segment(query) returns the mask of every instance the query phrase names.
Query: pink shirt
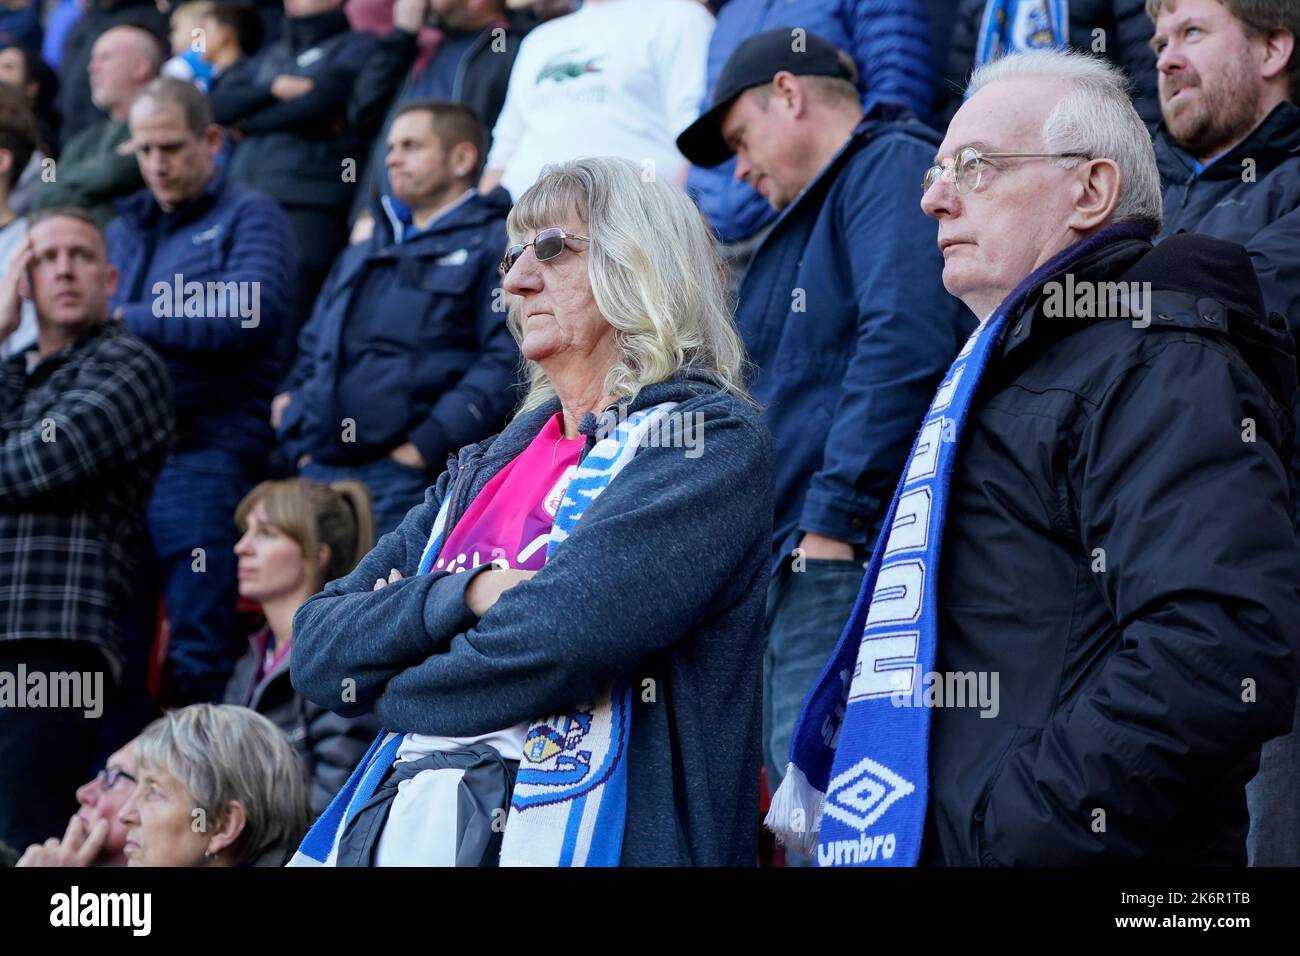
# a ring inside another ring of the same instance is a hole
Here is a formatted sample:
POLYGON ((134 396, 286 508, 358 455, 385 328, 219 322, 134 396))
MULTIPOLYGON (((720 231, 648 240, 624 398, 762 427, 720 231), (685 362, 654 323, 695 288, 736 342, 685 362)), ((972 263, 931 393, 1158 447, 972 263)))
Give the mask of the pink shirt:
POLYGON ((586 438, 564 439, 561 415, 557 413, 526 448, 489 481, 459 520, 442 547, 433 569, 460 572, 494 561, 503 566, 518 569, 538 570, 544 565, 547 542, 556 512, 583 449, 586 438))

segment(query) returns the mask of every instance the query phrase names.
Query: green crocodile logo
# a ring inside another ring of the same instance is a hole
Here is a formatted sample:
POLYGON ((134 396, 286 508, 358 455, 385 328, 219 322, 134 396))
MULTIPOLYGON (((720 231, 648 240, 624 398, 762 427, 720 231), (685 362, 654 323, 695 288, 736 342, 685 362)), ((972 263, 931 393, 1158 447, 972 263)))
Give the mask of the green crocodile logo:
POLYGON ((604 56, 598 56, 583 62, 572 58, 574 51, 565 51, 547 62, 538 73, 535 82, 536 86, 548 80, 558 83, 568 80, 576 79, 584 75, 604 72, 597 64, 604 56))

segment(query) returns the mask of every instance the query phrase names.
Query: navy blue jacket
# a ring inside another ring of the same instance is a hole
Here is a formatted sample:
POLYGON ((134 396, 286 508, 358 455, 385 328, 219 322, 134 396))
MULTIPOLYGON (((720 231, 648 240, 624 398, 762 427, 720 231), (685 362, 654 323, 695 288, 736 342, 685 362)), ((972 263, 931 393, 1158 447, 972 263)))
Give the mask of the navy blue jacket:
POLYGON ((369 141, 346 125, 347 100, 354 80, 378 41, 371 33, 353 33, 343 12, 335 10, 307 17, 285 19, 284 38, 231 68, 210 93, 216 122, 239 128, 245 137, 236 150, 231 172, 235 179, 253 185, 285 203, 322 207, 345 206, 351 201, 361 164, 369 149, 369 141), (307 94, 284 102, 271 95, 272 81, 282 73, 310 78, 315 85, 307 94), (348 176, 347 160, 353 160, 352 176, 348 176))
POLYGON ((506 325, 506 298, 499 294, 498 265, 506 243, 505 218, 511 203, 504 188, 485 195, 473 194, 422 231, 396 242, 392 217, 377 209, 375 233, 368 242, 347 248, 338 259, 300 336, 298 358, 284 388, 294 395, 281 420, 280 438, 293 461, 305 451, 318 461, 339 464, 369 462, 410 439, 433 469, 451 453, 498 430, 515 404, 519 351, 506 325), (343 419, 352 419, 356 428, 344 433, 343 419))
POLYGON ((1284 328, 1263 318, 1259 288, 1241 246, 1191 234, 1151 244, 1137 237, 1112 240, 1056 273, 1040 276, 987 367, 962 432, 951 478, 939 573, 937 672, 998 676, 997 713, 970 706, 935 707, 931 717, 929 807, 921 862, 956 865, 1246 865, 1246 783, 1255 774, 1261 742, 1288 731, 1294 714, 1300 634, 1300 559, 1290 524, 1286 463, 1294 427, 1289 410, 1296 388, 1294 341, 1284 328), (1078 283, 1149 283, 1151 321, 1051 317, 1044 307, 1043 287, 1070 272, 1078 283), (1245 418, 1256 426, 1244 441, 1245 418))
MULTIPOLYGON (((918 117, 927 118, 932 98, 933 76, 927 15, 921 0, 728 0, 718 13, 708 53, 706 96, 701 108, 707 110, 717 78, 727 59, 746 38, 780 26, 798 27, 818 35, 853 57, 864 102, 878 99, 906 107, 918 117)), ((748 184, 734 179, 734 158, 715 168, 691 167, 686 187, 723 242, 734 242, 752 235, 775 219, 774 209, 748 184)))
POLYGON ((110 259, 120 272, 119 287, 111 305, 122 310, 125 327, 150 344, 167 363, 175 389, 178 447, 220 447, 254 468, 263 462, 273 440, 268 410, 282 366, 281 348, 294 303, 297 263, 290 223, 278 204, 260 192, 232 183, 218 170, 195 200, 171 214, 163 212, 147 188, 117 202, 118 216, 106 230, 110 259), (184 290, 188 283, 203 283, 203 299, 184 290), (177 276, 182 286, 177 302, 177 276))
MULTIPOLYGON (((614 679, 632 677, 634 697, 627 757, 627 808, 621 862, 625 866, 668 865, 753 866, 756 850, 761 721, 762 617, 768 579, 764 546, 770 531, 772 447, 756 411, 704 375, 689 372, 642 389, 629 411, 666 401, 680 402, 677 412, 701 423, 704 454, 691 458, 680 448, 645 446, 591 506, 537 576, 509 590, 479 619, 465 605, 464 589, 478 572, 414 574, 442 500, 450 494, 449 528, 493 476, 523 451, 560 407, 557 400, 518 416, 499 436, 463 450, 397 530, 386 535, 349 576, 330 583, 296 612, 291 670, 293 685, 304 697, 349 717, 372 710, 388 730, 451 736, 478 735, 538 718, 591 696, 614 679), (405 577, 377 592, 374 579, 397 567, 405 577), (339 688, 345 678, 355 681, 356 705, 342 704, 339 688)), ((589 414, 580 425, 590 452, 598 420, 589 414)))
POLYGON ((762 406, 778 452, 774 549, 777 556, 791 552, 803 532, 815 532, 868 549, 876 537, 910 446, 938 383, 975 323, 974 317, 941 286, 942 260, 936 245, 937 226, 920 211, 920 179, 933 160, 940 138, 919 121, 894 122, 899 111, 878 106, 863 119, 844 148, 782 214, 755 254, 739 290, 736 322, 758 371, 750 386, 762 406))
MULTIPOLYGON (((1163 127, 1156 133, 1156 151, 1162 179, 1164 222, 1160 238, 1186 232, 1196 232, 1236 242, 1246 247, 1261 285, 1266 309, 1283 314, 1293 335, 1300 334, 1300 107, 1285 102, 1278 105, 1242 143, 1198 173, 1196 161, 1177 146, 1163 127)), ((1300 475, 1300 441, 1292 461, 1292 472, 1300 475)), ((1295 523, 1300 529, 1300 506, 1298 502, 1295 523)))

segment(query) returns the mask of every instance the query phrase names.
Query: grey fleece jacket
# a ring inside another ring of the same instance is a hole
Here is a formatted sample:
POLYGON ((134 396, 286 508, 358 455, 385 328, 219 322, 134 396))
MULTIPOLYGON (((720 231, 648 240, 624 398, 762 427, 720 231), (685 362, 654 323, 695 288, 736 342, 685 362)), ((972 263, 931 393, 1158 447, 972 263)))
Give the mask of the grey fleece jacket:
MULTIPOLYGON (((464 448, 398 528, 383 538, 351 575, 330 583, 299 610, 294 621, 293 684, 303 696, 346 717, 371 710, 388 730, 448 736, 478 735, 545 715, 589 697, 616 678, 633 675, 635 697, 628 753, 628 801, 622 865, 753 865, 756 851, 764 607, 773 504, 771 442, 757 412, 699 372, 643 388, 629 411, 668 401, 680 402, 677 412, 703 424, 695 448, 645 447, 587 510, 573 533, 535 577, 508 590, 480 619, 465 605, 464 590, 475 573, 414 575, 443 496, 453 494, 448 528, 498 470, 522 451, 560 407, 555 401, 517 417, 498 437, 464 448), (373 583, 398 568, 404 578, 376 592, 373 583)), ((588 414, 580 426, 592 448, 597 418, 588 414)))

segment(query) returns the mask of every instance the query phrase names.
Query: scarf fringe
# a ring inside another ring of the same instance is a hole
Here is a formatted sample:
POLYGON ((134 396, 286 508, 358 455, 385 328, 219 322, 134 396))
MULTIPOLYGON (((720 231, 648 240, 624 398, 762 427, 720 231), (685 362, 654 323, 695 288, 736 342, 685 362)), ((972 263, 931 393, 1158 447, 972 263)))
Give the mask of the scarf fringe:
POLYGON ((810 857, 815 853, 821 826, 825 794, 811 785, 802 771, 795 764, 789 763, 784 780, 773 795, 768 814, 764 822, 765 827, 775 835, 781 844, 810 857))

